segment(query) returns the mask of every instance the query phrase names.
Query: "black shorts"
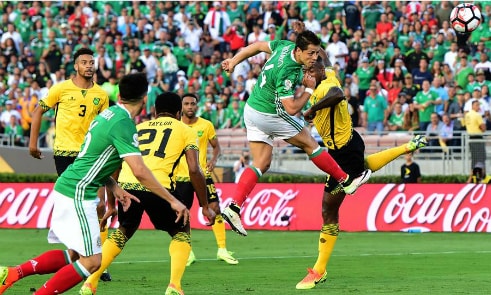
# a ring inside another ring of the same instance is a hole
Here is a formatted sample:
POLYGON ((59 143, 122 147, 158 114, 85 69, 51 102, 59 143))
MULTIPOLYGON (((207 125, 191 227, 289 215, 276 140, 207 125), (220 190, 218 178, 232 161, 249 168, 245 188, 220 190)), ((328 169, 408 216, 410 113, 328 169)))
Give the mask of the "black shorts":
POLYGON ((54 159, 55 165, 57 172, 58 176, 60 176, 68 167, 70 165, 75 161, 76 157, 60 156, 56 156, 55 154, 54 159))
MULTIPOLYGON (((365 145, 360 135, 353 129, 353 134, 351 139, 346 145, 339 149, 335 150, 329 150, 329 153, 333 158, 346 173, 351 177, 356 177, 362 173, 365 169, 365 158, 364 160, 365 145)), ((334 179, 328 175, 326 181, 324 192, 331 192, 335 189, 338 184, 338 182, 334 179)))
MULTIPOLYGON (((195 190, 191 182, 187 182, 176 182, 176 191, 181 197, 182 195, 183 200, 185 200, 191 205, 187 208, 191 208, 191 207, 193 203, 195 190)), ((217 195, 216 188, 214 182, 212 178, 206 178, 207 193, 207 197, 208 203, 217 202, 219 202, 218 193, 217 195)))
MULTIPOLYGON (((124 212, 122 206, 118 206, 118 220, 120 225, 128 229, 133 228, 137 229, 141 223, 143 212, 146 212, 155 228, 156 229, 169 232, 176 230, 180 231, 185 228, 183 227, 183 219, 176 223, 175 220, 177 216, 174 210, 173 210, 168 202, 151 192, 136 190, 125 190, 129 193, 137 197, 140 201, 140 203, 132 201, 130 206, 126 212, 124 212)), ((185 205, 190 208, 175 191, 170 193, 173 195, 185 205)))

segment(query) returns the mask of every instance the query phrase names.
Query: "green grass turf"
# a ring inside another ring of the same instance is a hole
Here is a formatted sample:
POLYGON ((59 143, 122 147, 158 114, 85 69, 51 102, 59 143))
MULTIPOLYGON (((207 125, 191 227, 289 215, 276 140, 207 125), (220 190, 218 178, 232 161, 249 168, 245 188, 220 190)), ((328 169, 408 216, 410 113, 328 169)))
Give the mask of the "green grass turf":
MULTIPOLYGON (((227 247, 241 262, 234 266, 216 260, 216 245, 211 231, 193 231, 193 245, 198 261, 186 270, 183 280, 183 289, 187 295, 204 294, 311 294, 491 294, 491 260, 490 235, 481 233, 341 233, 329 265, 327 282, 311 290, 296 290, 294 285, 305 276, 307 267, 312 267, 317 256, 317 246, 318 232, 289 232, 249 231, 249 237, 241 237, 232 232, 227 232, 227 247)), ((168 283, 170 266, 168 252, 169 238, 166 233, 154 231, 139 231, 127 245, 124 251, 109 268, 114 280, 108 283, 101 282, 97 294, 163 294, 168 283)), ((18 264, 48 249, 57 247, 46 242, 46 230, 2 230, 0 232, 0 265, 18 264)), ((13 286, 6 294, 30 294, 29 289, 39 287, 50 275, 28 277, 13 286)), ((79 285, 66 293, 77 294, 79 285)))

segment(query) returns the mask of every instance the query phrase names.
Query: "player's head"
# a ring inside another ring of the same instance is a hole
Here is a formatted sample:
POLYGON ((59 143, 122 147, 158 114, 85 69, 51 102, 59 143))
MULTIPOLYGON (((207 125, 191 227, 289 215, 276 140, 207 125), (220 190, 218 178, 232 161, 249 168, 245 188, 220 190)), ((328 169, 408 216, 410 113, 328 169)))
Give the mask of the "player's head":
POLYGON ((319 56, 314 64, 310 67, 305 70, 306 73, 315 78, 316 81, 316 85, 320 84, 322 80, 324 80, 326 77, 324 62, 324 60, 319 56))
POLYGON ((308 67, 312 66, 316 61, 319 54, 321 41, 317 35, 311 31, 305 30, 299 34, 296 40, 295 53, 295 57, 298 62, 308 67))
POLYGON ((92 79, 95 72, 95 61, 93 57, 94 53, 91 49, 85 48, 81 48, 75 52, 74 57, 74 68, 78 76, 88 80, 92 79))
POLYGON ((198 103, 199 99, 198 98, 195 94, 191 93, 187 93, 182 96, 182 115, 187 117, 188 119, 192 119, 196 117, 196 115, 198 108, 198 103))
POLYGON ((157 96, 155 103, 155 107, 156 117, 164 116, 166 115, 171 116, 177 119, 180 119, 180 115, 182 107, 181 97, 177 94, 172 92, 165 92, 157 96))
POLYGON ((135 73, 133 74, 129 74, 122 77, 118 85, 119 89, 119 93, 120 99, 123 104, 135 105, 139 105, 141 108, 139 114, 143 108, 146 101, 147 94, 148 90, 148 82, 145 73, 135 73))

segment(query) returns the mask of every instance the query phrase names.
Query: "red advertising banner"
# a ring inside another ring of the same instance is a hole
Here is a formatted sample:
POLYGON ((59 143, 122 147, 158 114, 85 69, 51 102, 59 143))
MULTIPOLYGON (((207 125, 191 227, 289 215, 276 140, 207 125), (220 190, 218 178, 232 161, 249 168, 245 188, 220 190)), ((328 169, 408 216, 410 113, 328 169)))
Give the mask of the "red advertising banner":
MULTIPOLYGON (((491 232, 491 194, 487 192, 487 185, 463 184, 367 184, 360 188, 355 195, 347 196, 340 210, 340 228, 344 231, 420 231, 449 232, 491 232)), ((322 225, 321 204, 324 186, 320 184, 258 184, 246 202, 242 210, 242 218, 246 229, 273 230, 320 230, 322 225)), ((53 184, 39 183, 26 184, 22 183, 1 183, 0 188, 0 228, 48 228, 53 205, 52 192, 53 184)), ((230 203, 236 184, 217 184, 217 190, 222 202, 222 208, 230 203)), ((191 211, 191 227, 197 229, 208 229, 199 208, 195 206, 191 211)), ((146 217, 141 224, 142 229, 151 229, 154 227, 146 217)), ((115 219, 110 225, 117 228, 118 223, 115 219)))

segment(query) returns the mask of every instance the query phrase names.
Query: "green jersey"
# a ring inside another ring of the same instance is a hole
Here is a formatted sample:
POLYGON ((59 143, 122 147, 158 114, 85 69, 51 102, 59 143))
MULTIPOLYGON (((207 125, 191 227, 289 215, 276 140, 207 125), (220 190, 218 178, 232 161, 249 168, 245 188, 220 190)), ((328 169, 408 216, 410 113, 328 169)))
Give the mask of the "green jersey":
POLYGON ((281 100, 285 98, 293 98, 296 85, 301 82, 302 74, 302 65, 295 60, 294 55, 295 43, 285 40, 269 41, 269 46, 272 52, 270 57, 266 62, 263 67, 257 81, 247 102, 252 108, 260 112, 272 114, 282 114, 286 113, 282 104, 281 100))
POLYGON ((111 174, 121 166, 124 157, 134 155, 141 155, 138 142, 138 136, 135 124, 128 111, 118 104, 105 110, 94 119, 91 123, 80 152, 75 160, 57 180, 53 189, 66 196, 81 200, 96 200, 99 187, 104 186, 111 174))

